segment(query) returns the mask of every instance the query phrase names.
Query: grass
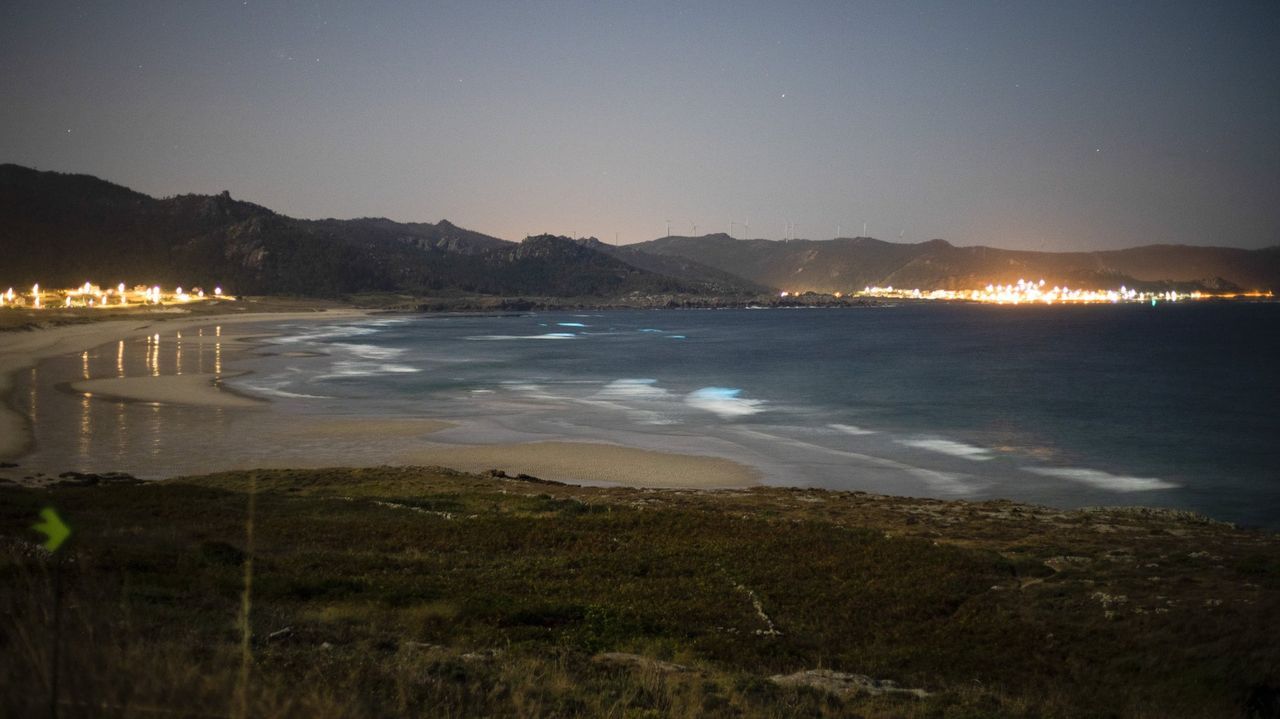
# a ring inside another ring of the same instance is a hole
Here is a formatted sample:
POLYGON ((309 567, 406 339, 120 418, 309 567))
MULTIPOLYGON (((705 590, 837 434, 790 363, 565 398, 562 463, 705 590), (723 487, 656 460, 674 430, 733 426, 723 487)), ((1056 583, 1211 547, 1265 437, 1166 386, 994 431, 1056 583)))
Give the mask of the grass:
MULTIPOLYGON (((1280 650, 1269 627, 1280 626, 1280 544, 1274 534, 1238 530, 1189 516, 1116 510, 1068 512, 1002 502, 958 503, 791 489, 714 492, 584 488, 466 475, 432 467, 258 472, 253 545, 252 662, 247 700, 249 716, 507 716, 1220 717, 1273 712, 1280 681, 1280 650), (930 692, 924 699, 780 686, 770 676, 817 668, 862 674, 930 692)), ((231 473, 137 485, 0 490, 0 676, 26 678, 4 683, 0 716, 24 716, 43 711, 48 703, 53 562, 62 562, 64 589, 60 702, 63 716, 233 716, 237 709, 248 474, 231 473), (54 504, 76 532, 56 559, 33 547, 32 523, 40 507, 54 504)))

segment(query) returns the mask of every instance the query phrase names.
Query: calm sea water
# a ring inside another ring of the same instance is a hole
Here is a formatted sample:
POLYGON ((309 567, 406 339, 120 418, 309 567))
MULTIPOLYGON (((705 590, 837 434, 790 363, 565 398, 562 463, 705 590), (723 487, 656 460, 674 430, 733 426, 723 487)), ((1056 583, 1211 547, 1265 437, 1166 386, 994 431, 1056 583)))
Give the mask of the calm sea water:
POLYGON ((724 456, 758 467, 768 483, 951 498, 1004 497, 1066 507, 1126 504, 1185 508, 1248 525, 1280 526, 1280 376, 1275 366, 1280 337, 1280 304, 1188 304, 1061 307, 922 305, 836 310, 643 311, 401 318, 327 325, 287 325, 262 356, 238 363, 253 372, 229 383, 243 390, 272 396, 289 412, 436 417, 459 421, 457 428, 432 436, 434 442, 477 443, 561 438, 607 440, 648 448, 724 456))

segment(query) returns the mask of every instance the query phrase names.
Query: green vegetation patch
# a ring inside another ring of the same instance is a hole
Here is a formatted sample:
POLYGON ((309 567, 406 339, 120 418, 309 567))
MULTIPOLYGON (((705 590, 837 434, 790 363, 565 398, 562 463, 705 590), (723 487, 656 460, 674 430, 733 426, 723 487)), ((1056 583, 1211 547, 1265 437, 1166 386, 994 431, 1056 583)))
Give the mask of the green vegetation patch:
POLYGON ((25 716, 48 703, 54 572, 63 586, 61 697, 68 710, 125 715, 202 706, 227 716, 239 705, 240 613, 247 560, 252 559, 249 705, 254 715, 345 716, 457 715, 572 716, 1235 716, 1273 696, 1280 683, 1280 649, 1263 627, 1280 625, 1277 537, 1160 512, 1066 512, 1003 502, 956 503, 791 489, 710 492, 587 488, 476 476, 433 468, 376 468, 232 473, 129 486, 0 490, 0 581, 0 672, 32 680, 5 684, 0 715, 25 716), (29 528, 40 508, 54 504, 76 533, 56 558, 43 553, 29 528), (250 546, 247 523, 251 492, 255 508, 250 546))

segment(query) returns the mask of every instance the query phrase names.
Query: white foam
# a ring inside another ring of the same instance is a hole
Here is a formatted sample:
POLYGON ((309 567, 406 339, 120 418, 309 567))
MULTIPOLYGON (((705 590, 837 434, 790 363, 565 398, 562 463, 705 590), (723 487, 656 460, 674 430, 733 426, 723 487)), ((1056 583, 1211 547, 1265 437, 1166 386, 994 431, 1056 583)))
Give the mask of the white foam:
POLYGON ((537 335, 484 335, 470 336, 465 338, 466 340, 479 341, 498 341, 521 340, 529 339, 536 340, 557 340, 576 339, 577 335, 570 333, 548 333, 537 335))
POLYGON ((317 381, 326 379, 382 375, 383 374, 404 374, 421 372, 420 368, 397 364, 359 361, 338 361, 333 364, 330 372, 314 377, 317 381))
POLYGON ((851 425, 834 423, 827 426, 830 428, 846 434, 858 436, 876 434, 875 431, 866 429, 851 425))
POLYGON ((236 389, 242 389, 254 394, 259 394, 285 398, 328 399, 328 396, 299 393, 287 391, 274 386, 267 385, 265 386, 241 382, 234 385, 236 389))
POLYGON ((951 495, 970 495, 979 490, 982 483, 967 475, 937 471, 918 467, 891 459, 868 454, 832 448, 792 438, 739 427, 742 434, 780 442, 793 447, 850 459, 870 466, 899 471, 924 482, 934 491, 951 495))
POLYGON ((351 343, 335 343, 331 346, 340 348, 354 355, 365 359, 386 360, 394 359, 404 354, 406 350, 401 348, 384 347, 375 345, 351 343))
POLYGON ((1178 488, 1178 484, 1157 478, 1117 475, 1098 470, 1075 468, 1025 467, 1026 471, 1041 475, 1067 480, 1114 492, 1132 492, 1151 491, 1178 488))
POLYGON ((944 439, 898 439, 898 444, 977 461, 985 461, 995 458, 989 449, 944 439))
POLYGON ((530 398, 545 400, 562 400, 562 397, 549 393, 546 388, 542 385, 534 383, 516 382, 503 382, 501 385, 503 389, 519 392, 530 398))
POLYGON ((558 322, 556 326, 565 327, 569 327, 584 328, 588 326, 583 323, 577 322, 558 322))
POLYGON ((292 343, 361 336, 375 333, 379 331, 377 328, 364 326, 350 325, 334 325, 308 329, 298 334, 275 338, 274 343, 292 343))
POLYGON ((596 394, 596 398, 607 399, 665 399, 671 396, 670 392, 656 385, 656 379, 618 379, 607 384, 596 394))
POLYGON ((738 397, 742 390, 736 388, 706 387, 695 391, 686 396, 685 403, 692 407, 713 413, 723 418, 729 418, 753 415, 764 411, 762 400, 746 399, 738 397))

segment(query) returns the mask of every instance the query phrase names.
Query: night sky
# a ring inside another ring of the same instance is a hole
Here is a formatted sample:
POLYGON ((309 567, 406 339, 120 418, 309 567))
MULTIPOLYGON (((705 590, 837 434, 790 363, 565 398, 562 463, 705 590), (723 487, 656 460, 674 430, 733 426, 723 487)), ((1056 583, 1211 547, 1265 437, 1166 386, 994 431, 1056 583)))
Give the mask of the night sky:
POLYGON ((403 221, 449 221, 510 240, 542 231, 632 242, 673 234, 724 232, 770 238, 803 237, 870 236, 1048 250, 1102 249, 1160 242, 1260 247, 1280 243, 1280 3, 1193 2, 692 3, 384 2, 60 2, 9 0, 0 7, 0 161, 100 176, 156 196, 222 190, 299 218, 381 216, 403 221))

